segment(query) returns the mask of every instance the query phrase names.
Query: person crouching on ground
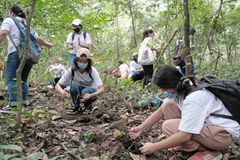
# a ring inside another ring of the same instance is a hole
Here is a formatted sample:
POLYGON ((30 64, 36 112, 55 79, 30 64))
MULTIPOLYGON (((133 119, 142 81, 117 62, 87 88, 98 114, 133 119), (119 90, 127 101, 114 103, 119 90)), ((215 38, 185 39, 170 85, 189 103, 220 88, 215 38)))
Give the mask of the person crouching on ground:
POLYGON ((233 143, 235 139, 239 139, 240 135, 240 126, 237 121, 225 118, 217 117, 211 114, 219 114, 231 116, 231 113, 226 108, 220 99, 219 99, 212 93, 206 89, 198 90, 189 94, 185 98, 181 95, 186 93, 196 82, 192 77, 183 77, 179 71, 173 66, 164 65, 156 71, 154 78, 154 82, 161 90, 177 94, 178 99, 170 99, 165 101, 160 108, 149 116, 143 123, 136 127, 131 128, 129 131, 130 136, 134 139, 140 135, 142 131, 152 126, 162 119, 164 120, 162 127, 162 131, 166 136, 168 138, 155 143, 146 142, 140 149, 143 154, 149 154, 156 151, 164 149, 189 152, 196 151, 196 153, 187 160, 220 160, 222 157, 220 150, 225 149, 233 143))
POLYGON ((138 52, 134 52, 136 53, 133 53, 132 57, 133 59, 134 60, 130 62, 129 72, 129 76, 131 80, 135 82, 135 81, 142 80, 144 76, 144 73, 142 65, 137 62, 138 56, 138 52))
POLYGON ((48 88, 54 88, 54 87, 60 79, 62 76, 67 70, 64 65, 60 63, 60 61, 56 58, 54 58, 51 65, 47 68, 47 70, 50 74, 50 77, 49 75, 48 80, 50 85, 48 85, 48 88))
POLYGON ((80 48, 77 53, 77 57, 74 60, 74 65, 68 69, 68 70, 62 77, 58 82, 55 87, 57 91, 61 93, 64 97, 69 97, 69 93, 63 88, 70 84, 70 93, 74 107, 72 111, 74 112, 74 113, 79 111, 81 112, 83 108, 82 108, 80 104, 83 103, 85 109, 91 109, 91 104, 96 98, 98 96, 104 93, 104 87, 101 79, 98 72, 92 65, 92 61, 90 57, 91 54, 89 50, 85 48, 80 48))

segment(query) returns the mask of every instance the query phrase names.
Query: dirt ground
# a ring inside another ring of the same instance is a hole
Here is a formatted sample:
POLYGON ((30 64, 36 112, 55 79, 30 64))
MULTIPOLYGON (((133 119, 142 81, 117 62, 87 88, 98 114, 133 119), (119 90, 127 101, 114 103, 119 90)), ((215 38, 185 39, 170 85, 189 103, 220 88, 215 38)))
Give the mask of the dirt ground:
MULTIPOLYGON (((130 139, 128 135, 128 129, 141 123, 145 118, 151 114, 154 108, 150 107, 140 108, 125 100, 119 95, 120 91, 116 91, 111 88, 106 88, 106 93, 95 101, 93 110, 91 112, 87 110, 83 113, 72 115, 67 114, 67 112, 71 107, 70 99, 63 99, 54 89, 49 89, 43 84, 39 84, 36 86, 32 87, 30 94, 31 106, 24 111, 22 120, 23 124, 20 130, 16 130, 11 124, 14 124, 11 116, 0 116, 0 123, 1 127, 0 136, 0 144, 20 144, 26 153, 31 153, 39 151, 46 153, 49 158, 59 157, 55 159, 71 159, 106 160, 145 160, 169 160, 174 155, 165 150, 146 156, 139 155, 140 153, 139 149, 142 143, 151 141, 153 143, 165 137, 160 131, 161 123, 146 131, 135 141, 130 139)), ((225 160, 229 159, 234 160, 240 159, 240 150, 237 145, 233 145, 227 150, 223 151, 225 160)))

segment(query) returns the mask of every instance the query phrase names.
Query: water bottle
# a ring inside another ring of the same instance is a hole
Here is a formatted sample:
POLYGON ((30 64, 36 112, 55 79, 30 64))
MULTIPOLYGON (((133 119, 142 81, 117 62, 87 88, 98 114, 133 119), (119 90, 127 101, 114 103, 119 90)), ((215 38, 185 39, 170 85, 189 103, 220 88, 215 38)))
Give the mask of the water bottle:
POLYGON ((150 101, 151 106, 156 107, 160 107, 163 102, 163 100, 155 96, 152 96, 152 98, 151 103, 150 101))

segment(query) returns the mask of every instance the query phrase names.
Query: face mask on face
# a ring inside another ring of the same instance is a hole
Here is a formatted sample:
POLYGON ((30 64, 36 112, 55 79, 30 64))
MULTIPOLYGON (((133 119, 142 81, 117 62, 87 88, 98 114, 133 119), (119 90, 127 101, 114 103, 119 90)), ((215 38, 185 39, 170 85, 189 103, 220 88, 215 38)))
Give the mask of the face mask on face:
POLYGON ((74 32, 79 33, 80 32, 80 28, 75 28, 74 30, 73 28, 74 32))
POLYGON ((82 70, 86 69, 88 65, 88 63, 84 64, 86 63, 78 63, 80 62, 77 63, 79 68, 82 70))
POLYGON ((167 98, 176 98, 176 93, 167 91, 166 90, 163 94, 163 96, 165 96, 167 98))

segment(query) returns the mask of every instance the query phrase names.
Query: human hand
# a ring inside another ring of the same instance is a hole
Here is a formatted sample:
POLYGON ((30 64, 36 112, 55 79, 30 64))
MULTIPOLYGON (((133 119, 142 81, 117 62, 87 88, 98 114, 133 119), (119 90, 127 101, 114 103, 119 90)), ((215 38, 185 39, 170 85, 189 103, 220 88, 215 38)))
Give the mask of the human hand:
POLYGON ((135 139, 140 136, 141 132, 143 131, 141 127, 139 126, 135 127, 133 127, 129 129, 129 134, 132 139, 135 139))
POLYGON ((154 143, 146 142, 148 143, 144 143, 143 145, 144 146, 140 148, 141 153, 145 155, 146 154, 150 154, 154 152, 155 151, 156 151, 155 143, 154 143))
POLYGON ((53 46, 53 44, 49 43, 47 43, 46 46, 48 48, 52 48, 53 46))
POLYGON ((90 99, 91 97, 92 99, 92 94, 86 94, 82 97, 81 102, 84 102, 90 99))
POLYGON ((67 91, 63 90, 61 92, 62 97, 68 97, 66 98, 70 97, 69 93, 67 91))

